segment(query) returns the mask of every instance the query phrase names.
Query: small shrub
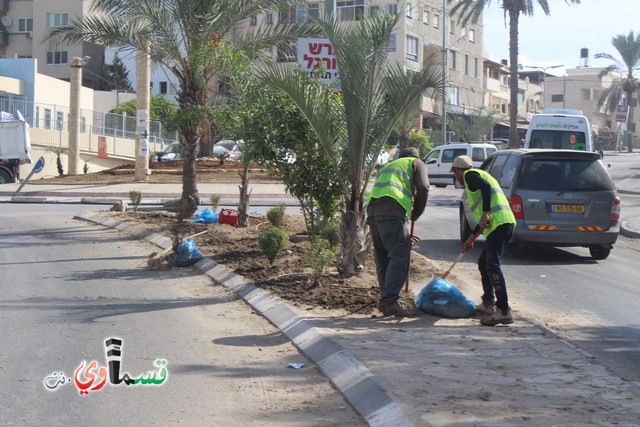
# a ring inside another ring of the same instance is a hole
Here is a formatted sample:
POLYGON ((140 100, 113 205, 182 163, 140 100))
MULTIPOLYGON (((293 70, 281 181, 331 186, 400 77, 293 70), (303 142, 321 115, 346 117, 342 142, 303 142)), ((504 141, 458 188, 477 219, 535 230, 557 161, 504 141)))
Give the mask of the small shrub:
POLYGON ((313 283, 318 284, 320 278, 328 266, 332 265, 335 260, 336 254, 329 241, 322 238, 319 238, 314 241, 308 253, 307 261, 313 272, 313 283))
POLYGON ((229 158, 229 157, 228 153, 220 153, 213 156, 219 161, 220 166, 221 165, 224 164, 224 161, 229 158))
POLYGON ((161 162, 161 158, 165 155, 165 152, 163 151, 154 151, 153 154, 154 158, 155 157, 158 162, 161 162))
POLYGON ((212 211, 215 212, 216 212, 218 208, 220 203, 221 197, 219 194, 214 194, 210 196, 210 200, 212 205, 212 211))
POLYGON ((269 261, 270 265, 272 265, 277 255, 289 245, 288 237, 284 229, 282 228, 271 225, 259 234, 258 243, 259 248, 269 261))
POLYGON ((285 224, 285 206, 283 203, 282 205, 270 209, 267 213, 267 218, 271 225, 277 227, 283 227, 285 224))
POLYGON ((340 225, 339 221, 335 220, 331 220, 331 221, 324 223, 319 226, 318 234, 319 238, 328 241, 330 247, 335 249, 340 243, 340 225))
POLYGON ((142 193, 139 191, 129 191, 129 195, 131 202, 134 207, 134 212, 138 212, 137 211, 142 199, 142 193))

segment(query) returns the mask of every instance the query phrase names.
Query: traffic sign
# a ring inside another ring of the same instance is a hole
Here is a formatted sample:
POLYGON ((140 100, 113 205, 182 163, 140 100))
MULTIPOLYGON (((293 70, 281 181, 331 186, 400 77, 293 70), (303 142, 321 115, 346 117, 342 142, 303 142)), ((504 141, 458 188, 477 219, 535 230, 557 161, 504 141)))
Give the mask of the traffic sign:
POLYGON ((45 165, 45 161, 44 157, 40 157, 36 163, 33 169, 34 174, 35 173, 38 173, 42 171, 45 165))

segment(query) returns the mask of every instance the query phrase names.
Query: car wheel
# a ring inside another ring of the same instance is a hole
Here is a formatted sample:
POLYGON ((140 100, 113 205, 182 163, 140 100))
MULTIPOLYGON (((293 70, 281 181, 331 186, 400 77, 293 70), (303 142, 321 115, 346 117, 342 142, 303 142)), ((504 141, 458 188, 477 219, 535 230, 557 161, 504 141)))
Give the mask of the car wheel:
POLYGON ((6 184, 14 182, 14 181, 11 176, 8 172, 4 170, 0 170, 0 184, 6 184))
POLYGON ((463 243, 464 242, 471 236, 472 232, 472 231, 466 218, 464 208, 461 203, 459 208, 460 226, 460 239, 463 243))
POLYGON ((611 251, 612 247, 608 245, 592 245, 594 246, 589 246, 589 250, 591 255, 593 259, 598 260, 602 260, 606 259, 609 255, 611 251))

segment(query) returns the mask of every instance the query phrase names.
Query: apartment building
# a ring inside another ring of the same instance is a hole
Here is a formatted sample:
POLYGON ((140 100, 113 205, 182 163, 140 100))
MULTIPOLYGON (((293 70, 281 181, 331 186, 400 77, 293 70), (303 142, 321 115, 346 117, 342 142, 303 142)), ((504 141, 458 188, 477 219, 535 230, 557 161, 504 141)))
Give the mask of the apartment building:
POLYGON ((88 57, 92 58, 84 64, 83 85, 93 87, 96 80, 100 74, 104 60, 104 49, 96 45, 84 43, 70 45, 66 44, 55 46, 45 40, 47 32, 52 28, 65 25, 72 19, 77 19, 87 13, 92 0, 0 0, 0 58, 37 58, 38 73, 64 80, 69 81, 71 60, 75 57, 88 57))
MULTIPOLYGON (((334 14, 338 20, 344 22, 355 21, 381 12, 400 13, 399 23, 389 42, 389 59, 402 63, 408 68, 417 67, 428 58, 441 68, 443 57, 443 40, 446 47, 447 63, 446 71, 447 93, 446 110, 448 114, 474 115, 483 102, 482 47, 483 34, 481 18, 477 24, 459 25, 459 17, 449 15, 441 0, 413 0, 409 1, 379 0, 325 0, 321 1, 309 1, 306 5, 287 11, 276 11, 256 16, 244 25, 245 29, 249 26, 276 25, 284 22, 306 22, 310 16, 319 16, 329 13, 334 14)), ((420 118, 416 127, 431 127, 438 130, 443 109, 441 103, 435 102, 428 96, 423 96, 420 106, 420 118)), ((299 46, 286 45, 275 47, 273 52, 274 60, 280 63, 297 63, 304 65, 303 58, 299 57, 299 46)))

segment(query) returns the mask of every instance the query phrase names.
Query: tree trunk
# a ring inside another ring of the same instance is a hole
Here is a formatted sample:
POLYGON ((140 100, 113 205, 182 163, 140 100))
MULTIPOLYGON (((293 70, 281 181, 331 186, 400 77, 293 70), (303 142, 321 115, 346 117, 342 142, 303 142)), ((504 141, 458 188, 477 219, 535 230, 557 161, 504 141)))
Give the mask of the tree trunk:
POLYGON ((248 191, 249 179, 249 163, 245 162, 242 172, 240 174, 242 182, 242 185, 239 186, 240 193, 238 209, 238 227, 246 227, 249 225, 248 220, 248 214, 251 191, 248 191))
POLYGON ((627 144, 628 151, 630 154, 633 150, 633 136, 630 131, 631 127, 633 123, 633 103, 632 98, 635 91, 627 92, 627 104, 629 107, 626 132, 627 144))
POLYGON ((509 117, 510 119, 509 136, 510 148, 519 148, 519 141, 517 129, 518 110, 517 97, 519 88, 518 65, 518 35, 519 13, 518 6, 514 6, 508 10, 509 16, 509 34, 510 78, 509 82, 510 92, 509 117))
POLYGON ((348 209, 342 213, 341 232, 342 253, 340 271, 345 276, 349 276, 363 271, 366 259, 368 239, 368 232, 365 214, 363 207, 363 199, 354 195, 353 199, 349 204, 353 209, 348 209))
POLYGON ((183 161, 183 187, 181 201, 185 214, 192 214, 198 209, 199 203, 199 196, 197 186, 196 162, 197 150, 199 143, 199 137, 196 131, 186 132, 181 137, 181 149, 183 161))

